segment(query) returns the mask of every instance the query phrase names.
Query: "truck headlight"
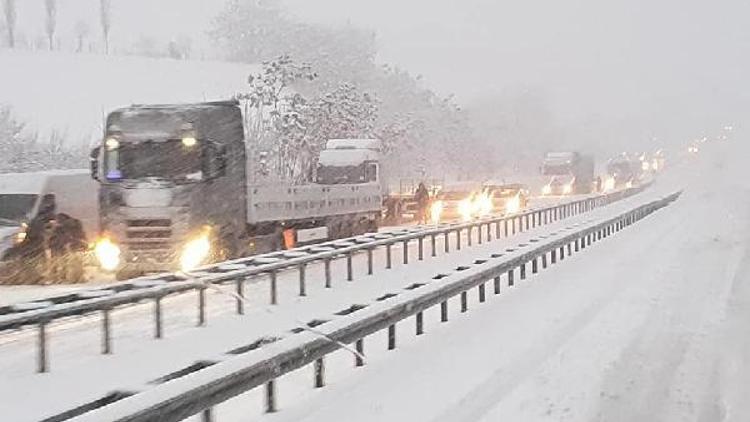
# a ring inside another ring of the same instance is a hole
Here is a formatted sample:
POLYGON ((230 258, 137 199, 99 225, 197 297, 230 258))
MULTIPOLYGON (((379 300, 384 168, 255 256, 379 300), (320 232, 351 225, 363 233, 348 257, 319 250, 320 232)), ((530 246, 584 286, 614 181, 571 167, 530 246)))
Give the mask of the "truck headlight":
POLYGON ((572 193, 572 184, 565 184, 563 188, 563 194, 567 195, 572 193))
POLYGON ((196 237, 188 241, 183 248, 180 259, 180 267, 183 272, 188 272, 194 270, 205 262, 209 256, 211 248, 210 235, 209 230, 205 230, 196 237))
POLYGON ((544 185, 542 189, 542 193, 543 195, 547 195, 551 194, 552 190, 551 186, 548 184, 546 185, 544 185))
POLYGON ((107 237, 98 239, 94 247, 94 252, 101 267, 103 269, 107 271, 114 271, 119 266, 120 260, 120 248, 107 237))

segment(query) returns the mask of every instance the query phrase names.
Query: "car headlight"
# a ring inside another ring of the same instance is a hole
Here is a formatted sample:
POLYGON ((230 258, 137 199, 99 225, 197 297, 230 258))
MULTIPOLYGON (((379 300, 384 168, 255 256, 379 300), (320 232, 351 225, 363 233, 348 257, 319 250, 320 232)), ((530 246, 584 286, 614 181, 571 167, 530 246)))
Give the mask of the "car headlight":
POLYGON ((432 203, 430 211, 431 222, 434 224, 438 224, 440 221, 444 206, 444 202, 439 200, 432 203))
POLYGON ((551 194, 552 190, 551 186, 548 184, 549 185, 544 185, 542 189, 542 193, 543 195, 547 195, 551 194))
POLYGON ((205 262, 209 256, 211 250, 210 231, 206 229, 200 234, 190 240, 184 245, 180 259, 180 267, 183 272, 188 272, 194 270, 205 262))
POLYGON ((563 188, 563 192, 564 194, 568 194, 572 193, 572 185, 570 184, 566 184, 563 188))
POLYGON ((119 266, 120 260, 120 248, 107 237, 104 237, 97 240, 94 247, 94 252, 101 267, 103 269, 107 271, 114 271, 119 266))
POLYGON ((521 207, 521 202, 520 197, 519 195, 515 195, 507 201, 505 206, 505 210, 507 214, 514 214, 520 211, 521 207))

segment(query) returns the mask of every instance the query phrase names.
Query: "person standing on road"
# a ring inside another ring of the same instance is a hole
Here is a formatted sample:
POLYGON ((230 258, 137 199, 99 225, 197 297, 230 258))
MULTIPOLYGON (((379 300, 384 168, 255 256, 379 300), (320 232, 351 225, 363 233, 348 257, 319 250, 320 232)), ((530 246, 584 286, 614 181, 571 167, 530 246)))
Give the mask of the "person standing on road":
POLYGON ((83 254, 87 248, 87 244, 84 231, 80 221, 64 213, 59 213, 56 217, 49 239, 48 244, 50 252, 50 277, 52 282, 80 282, 84 280, 83 261, 83 254))
POLYGON ((415 199, 417 203, 418 209, 418 224, 426 224, 428 220, 428 213, 430 198, 429 192, 423 182, 420 182, 417 189, 415 193, 415 199))

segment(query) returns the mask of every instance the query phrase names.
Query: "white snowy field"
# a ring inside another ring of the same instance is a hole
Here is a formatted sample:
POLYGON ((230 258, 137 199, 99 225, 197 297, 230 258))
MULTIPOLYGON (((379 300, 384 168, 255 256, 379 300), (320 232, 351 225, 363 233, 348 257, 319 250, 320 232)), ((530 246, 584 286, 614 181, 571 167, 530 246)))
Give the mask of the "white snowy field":
MULTIPOLYGON (((746 421, 750 416, 750 256, 750 183, 745 176, 748 148, 735 143, 708 147, 680 172, 686 191, 677 202, 631 227, 556 265, 485 304, 472 303, 470 313, 453 316, 448 324, 428 323, 426 336, 414 337, 412 321, 400 328, 397 352, 369 353, 367 367, 334 371, 325 389, 310 389, 311 371, 301 375, 309 380, 305 400, 288 399, 279 413, 265 416, 263 420, 276 421, 443 421, 746 421)), ((384 337, 368 342, 375 351, 386 348, 384 337)), ((239 413, 227 406, 226 415, 237 418, 239 413)), ((280 398, 291 393, 280 386, 280 398)))
MULTIPOLYGON (((442 238, 438 238, 438 258, 427 257, 425 261, 418 263, 416 246, 410 248, 410 262, 408 266, 401 265, 402 250, 395 246, 393 250, 394 269, 385 272, 384 250, 375 253, 375 275, 365 276, 366 255, 356 256, 355 263, 355 282, 345 282, 345 259, 333 264, 334 289, 323 289, 322 265, 310 265, 307 270, 308 296, 304 298, 297 296, 297 275, 294 271, 280 274, 280 306, 268 307, 268 281, 262 278, 248 287, 249 302, 245 316, 234 315, 234 299, 227 295, 213 293, 209 294, 208 328, 194 328, 197 312, 195 295, 184 295, 164 301, 165 340, 151 340, 153 329, 152 303, 113 312, 114 355, 98 355, 100 340, 99 316, 52 324, 49 335, 51 373, 41 375, 34 373, 35 357, 35 329, 25 330, 14 335, 0 337, 0 406, 17 421, 37 420, 101 397, 108 392, 121 388, 138 388, 147 382, 189 365, 197 360, 210 359, 236 347, 247 344, 261 337, 283 333, 303 322, 328 315, 356 303, 368 303, 386 293, 473 261, 477 257, 516 244, 531 236, 592 218, 593 214, 611 214, 614 210, 605 210, 595 213, 587 214, 506 239, 502 239, 468 248, 464 237, 464 249, 445 255, 442 251, 442 238), (31 408, 19 400, 24 391, 36 391, 37 405, 31 408)), ((298 386, 305 391, 307 384, 303 383, 298 386)))
POLYGON ((229 99, 244 89, 249 74, 259 72, 257 67, 223 62, 187 61, 126 56, 113 56, 35 51, 13 51, 5 49, 0 51, 0 105, 11 105, 17 119, 27 124, 27 130, 38 132, 43 139, 55 129, 72 142, 87 143, 102 133, 104 116, 113 109, 132 104, 191 102, 229 99))

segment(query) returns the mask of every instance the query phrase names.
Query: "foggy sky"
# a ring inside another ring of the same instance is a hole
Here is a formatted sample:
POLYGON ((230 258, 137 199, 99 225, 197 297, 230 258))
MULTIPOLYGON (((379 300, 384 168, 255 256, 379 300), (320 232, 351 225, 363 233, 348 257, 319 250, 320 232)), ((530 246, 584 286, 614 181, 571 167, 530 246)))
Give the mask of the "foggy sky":
POLYGON ((616 119, 646 121, 655 136, 681 126, 684 136, 710 130, 726 121, 744 119, 750 109, 750 95, 746 78, 750 70, 750 2, 739 0, 702 1, 690 0, 523 0, 409 0, 354 1, 350 0, 284 0, 301 16, 321 22, 348 22, 373 28, 378 32, 382 60, 395 63, 425 76, 429 84, 444 92, 456 93, 463 102, 509 90, 526 89, 541 93, 549 98, 554 113, 564 120, 585 121, 601 115, 616 119))
MULTIPOLYGON (((698 1, 692 0, 390 0, 282 0, 289 10, 302 20, 330 24, 352 24, 377 31, 380 61, 395 64, 424 77, 426 84, 443 94, 454 93, 462 104, 493 95, 529 90, 546 98, 553 113, 564 121, 585 122, 601 118, 642 122, 653 135, 680 127, 685 136, 732 120, 735 124, 750 112, 750 98, 744 76, 750 72, 750 27, 746 22, 750 12, 750 2, 739 0, 698 1)), ((183 34, 193 35, 198 50, 206 46, 205 33, 211 17, 220 9, 224 0, 113 0, 115 11, 113 43, 130 43, 142 34, 167 39, 183 34)), ((76 19, 89 20, 94 35, 98 33, 97 0, 60 0, 60 33, 70 32, 76 19)), ((43 30, 42 0, 26 0, 19 2, 19 26, 38 36, 43 30)))

